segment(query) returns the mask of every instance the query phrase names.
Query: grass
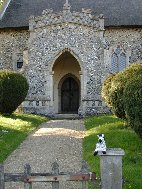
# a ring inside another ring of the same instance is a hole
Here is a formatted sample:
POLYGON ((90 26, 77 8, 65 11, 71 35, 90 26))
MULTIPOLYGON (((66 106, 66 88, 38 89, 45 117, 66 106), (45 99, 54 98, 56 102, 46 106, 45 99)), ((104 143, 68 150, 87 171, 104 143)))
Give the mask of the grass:
POLYGON ((124 149, 125 153, 125 155, 123 158, 123 176, 126 182, 123 187, 125 189, 142 189, 142 139, 141 139, 136 135, 132 129, 127 127, 123 121, 113 116, 109 115, 104 115, 102 116, 90 117, 85 119, 86 132, 86 136, 83 143, 84 149, 84 159, 88 162, 90 167, 91 167, 91 171, 95 171, 97 174, 99 178, 100 174, 99 161, 99 156, 93 156, 93 152, 95 148, 95 144, 97 143, 97 137, 96 135, 100 133, 104 133, 105 135, 106 140, 106 144, 108 148, 120 148, 124 149))
POLYGON ((1 10, 5 2, 5 0, 0 0, 0 10, 1 10))
POLYGON ((44 117, 35 115, 21 114, 14 114, 10 116, 4 116, 0 115, 0 163, 2 163, 12 151, 16 149, 22 141, 26 138, 29 133, 35 129, 42 123, 48 121, 48 119, 44 117))

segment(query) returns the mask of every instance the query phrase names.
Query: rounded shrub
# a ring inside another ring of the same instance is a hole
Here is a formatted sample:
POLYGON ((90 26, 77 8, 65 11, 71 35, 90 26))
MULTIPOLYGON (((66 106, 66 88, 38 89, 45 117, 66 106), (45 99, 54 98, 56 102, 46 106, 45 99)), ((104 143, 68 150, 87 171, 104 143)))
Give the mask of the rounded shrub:
POLYGON ((110 107, 112 112, 118 117, 124 119, 125 119, 125 114, 123 106, 122 99, 123 89, 124 85, 122 85, 122 84, 124 80, 124 76, 121 71, 121 73, 118 73, 114 75, 111 75, 104 81, 102 89, 102 96, 105 102, 107 103, 108 107, 110 107))
POLYGON ((124 107, 128 124, 128 125, 132 127, 137 134, 142 138, 142 72, 140 72, 134 76, 127 82, 124 90, 123 99, 124 107))
POLYGON ((5 114, 10 114, 14 111, 15 111, 18 106, 23 102, 27 94, 29 87, 29 86, 25 77, 19 73, 14 72, 12 71, 4 70, 0 70, 0 113, 5 114))
POLYGON ((109 95, 109 97, 110 99, 112 112, 118 117, 122 119, 123 119, 127 118, 125 117, 125 113, 123 105, 123 92, 127 78, 126 80, 125 75, 123 72, 119 72, 121 73, 116 74, 112 81, 110 90, 109 95))
POLYGON ((126 119, 125 111, 124 109, 123 96, 123 92, 126 84, 131 78, 137 74, 141 73, 142 71, 142 64, 134 64, 128 67, 123 71, 116 74, 111 79, 110 85, 106 94, 108 95, 108 100, 103 99, 105 100, 105 101, 109 106, 114 114, 118 117, 122 119, 126 119))

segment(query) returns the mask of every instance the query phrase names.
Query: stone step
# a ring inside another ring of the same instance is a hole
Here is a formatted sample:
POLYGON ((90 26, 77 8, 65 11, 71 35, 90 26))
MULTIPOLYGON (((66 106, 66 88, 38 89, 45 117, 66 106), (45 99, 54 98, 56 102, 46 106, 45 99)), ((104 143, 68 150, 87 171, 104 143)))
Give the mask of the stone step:
POLYGON ((81 119, 81 117, 77 114, 55 114, 53 118, 54 119, 69 119, 70 120, 81 119))

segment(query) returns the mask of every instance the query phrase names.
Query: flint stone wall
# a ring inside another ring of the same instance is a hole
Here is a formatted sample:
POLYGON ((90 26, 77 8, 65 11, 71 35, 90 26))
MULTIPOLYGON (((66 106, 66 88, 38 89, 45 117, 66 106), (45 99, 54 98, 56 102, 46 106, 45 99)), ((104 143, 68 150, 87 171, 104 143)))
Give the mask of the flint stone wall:
POLYGON ((109 74, 111 71, 111 56, 114 51, 117 47, 119 47, 123 50, 126 55, 127 61, 127 66, 128 66, 133 63, 137 62, 142 63, 142 28, 123 28, 114 29, 116 28, 110 29, 109 28, 105 30, 104 37, 106 41, 106 46, 104 54, 104 60, 107 71, 109 74))
POLYGON ((29 31, 24 29, 9 29, 5 30, 1 29, 0 32, 0 69, 9 69, 13 70, 15 66, 16 62, 16 55, 19 53, 23 54, 23 51, 27 48, 27 44, 29 37, 29 31))
POLYGON ((52 87, 53 81, 52 69, 55 61, 62 52, 68 51, 75 56, 80 66, 80 70, 83 79, 81 81, 83 89, 81 93, 81 102, 79 110, 79 113, 83 115, 86 114, 92 114, 97 113, 96 107, 102 111, 101 97, 100 93, 101 91, 102 69, 104 72, 104 56, 103 37, 104 27, 102 14, 98 17, 92 16, 90 10, 84 10, 80 13, 76 12, 71 13, 69 7, 64 7, 63 12, 57 13, 53 13, 52 10, 47 10, 43 11, 42 16, 38 17, 31 17, 29 25, 30 25, 29 52, 29 68, 27 73, 30 86, 29 93, 27 99, 26 110, 34 108, 28 105, 28 101, 39 101, 42 103, 43 99, 47 104, 43 107, 39 106, 36 111, 41 111, 41 109, 48 114, 54 114, 52 87))
POLYGON ((124 49, 127 57, 127 65, 137 61, 138 62, 142 62, 142 28, 124 29, 111 29, 107 28, 104 34, 103 22, 103 18, 101 14, 99 17, 94 17, 89 10, 84 10, 80 13, 75 12, 71 13, 70 11, 70 7, 64 7, 63 12, 57 13, 53 13, 52 10, 45 10, 40 17, 31 17, 29 25, 30 27, 30 37, 28 30, 0 30, 0 69, 14 69, 14 65, 16 64, 16 59, 17 53, 21 53, 27 49, 27 60, 25 73, 30 85, 30 89, 26 100, 23 105, 26 112, 48 115, 54 115, 53 98, 53 93, 52 89, 54 73, 52 71, 54 63, 61 54, 66 51, 70 52, 77 60, 80 66, 80 80, 82 84, 81 98, 81 102, 78 114, 85 115, 104 113, 108 111, 108 110, 101 98, 101 86, 103 81, 111 71, 111 57, 113 50, 119 46, 124 49))

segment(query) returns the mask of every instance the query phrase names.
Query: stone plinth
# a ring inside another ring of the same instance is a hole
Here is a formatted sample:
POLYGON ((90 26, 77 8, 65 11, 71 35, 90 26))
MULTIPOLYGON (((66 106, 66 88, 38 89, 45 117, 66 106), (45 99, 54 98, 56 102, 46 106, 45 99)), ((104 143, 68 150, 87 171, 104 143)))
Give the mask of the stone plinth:
POLYGON ((101 175, 101 183, 102 189, 122 189, 122 157, 124 154, 124 150, 120 149, 121 148, 117 148, 115 149, 107 149, 107 150, 106 154, 99 153, 100 157, 101 175))

